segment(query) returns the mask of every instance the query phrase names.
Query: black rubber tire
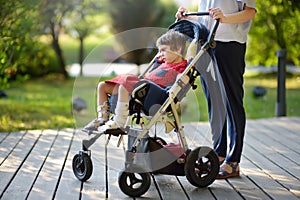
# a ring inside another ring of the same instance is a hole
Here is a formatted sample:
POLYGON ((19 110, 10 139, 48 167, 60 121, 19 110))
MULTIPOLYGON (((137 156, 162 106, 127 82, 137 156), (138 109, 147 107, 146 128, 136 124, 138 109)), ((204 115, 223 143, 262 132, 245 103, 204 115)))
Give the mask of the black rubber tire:
POLYGON ((133 173, 122 171, 119 176, 118 180, 119 186, 122 192, 127 195, 131 197, 139 197, 146 193, 148 190, 151 184, 151 177, 150 173, 133 173))
POLYGON ((160 137, 156 137, 156 139, 155 137, 156 141, 159 141, 164 145, 168 144, 167 143, 164 139, 160 137))
POLYGON ((186 160, 185 167, 184 169, 187 180, 193 185, 197 187, 206 187, 213 183, 215 180, 219 172, 219 160, 217 155, 214 151, 214 150, 209 147, 199 147, 195 149, 194 149, 188 156, 186 160))
POLYGON ((77 179, 83 182, 87 180, 91 177, 93 171, 93 167, 91 159, 87 154, 83 153, 79 154, 77 154, 73 157, 72 166, 74 175, 78 178, 77 179))

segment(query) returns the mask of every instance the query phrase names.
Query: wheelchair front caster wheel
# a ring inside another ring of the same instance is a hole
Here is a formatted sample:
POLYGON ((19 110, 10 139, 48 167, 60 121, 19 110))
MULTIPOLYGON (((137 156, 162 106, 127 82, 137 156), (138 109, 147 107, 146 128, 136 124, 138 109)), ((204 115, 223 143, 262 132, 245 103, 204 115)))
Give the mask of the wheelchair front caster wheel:
POLYGON ((123 171, 123 172, 120 173, 118 180, 119 186, 122 192, 127 195, 131 197, 138 197, 142 195, 147 192, 151 184, 151 180, 150 173, 132 173, 123 171))
POLYGON ((93 167, 92 162, 90 156, 89 156, 85 153, 78 153, 80 154, 76 154, 73 158, 72 165, 74 175, 76 176, 78 180, 83 181, 83 182, 87 180, 91 177, 93 171, 93 167))
POLYGON ((185 174, 188 181, 193 185, 197 187, 206 187, 213 183, 217 176, 219 172, 219 160, 217 155, 214 151, 214 150, 209 147, 199 147, 195 149, 188 155, 188 156, 186 160, 185 167, 185 174))

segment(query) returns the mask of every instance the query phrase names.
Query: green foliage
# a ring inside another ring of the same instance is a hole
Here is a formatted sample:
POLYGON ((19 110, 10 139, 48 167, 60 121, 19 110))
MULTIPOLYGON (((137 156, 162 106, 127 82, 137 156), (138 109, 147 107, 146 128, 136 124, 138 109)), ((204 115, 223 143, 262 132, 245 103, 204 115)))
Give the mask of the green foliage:
POLYGON ((293 0, 274 0, 272 1, 256 1, 257 7, 257 13, 255 18, 250 32, 249 45, 247 55, 247 60, 250 64, 255 65, 261 65, 265 66, 276 65, 277 63, 276 51, 280 49, 287 49, 287 58, 290 64, 300 65, 300 57, 299 53, 300 43, 299 31, 300 23, 300 14, 299 10, 300 6, 300 2, 293 0))
POLYGON ((102 9, 103 9, 101 1, 97 0, 81 0, 75 2, 74 7, 75 8, 66 15, 67 22, 65 22, 65 26, 67 30, 68 33, 73 37, 78 39, 86 37, 92 33, 97 29, 104 23, 102 13, 103 15, 102 9))
POLYGON ((149 61, 153 55, 153 49, 155 41, 157 37, 157 35, 162 33, 157 33, 157 29, 146 29, 145 27, 161 27, 166 21, 166 17, 174 19, 175 10, 171 17, 166 15, 168 10, 164 5, 173 5, 171 4, 163 4, 158 0, 130 0, 124 1, 114 0, 110 0, 107 4, 108 12, 111 19, 111 25, 113 34, 123 33, 126 31, 130 30, 130 32, 123 34, 119 34, 116 38, 119 48, 119 52, 123 54, 123 58, 128 62, 132 62, 138 65, 149 61), (141 30, 140 27, 144 27, 145 29, 141 30))
POLYGON ((35 2, 18 1, 1 1, 0 6, 0 79, 0 88, 5 88, 9 86, 9 81, 13 79, 18 80, 27 79, 30 69, 37 68, 41 66, 46 66, 47 62, 46 54, 43 54, 42 47, 38 42, 36 35, 37 35, 36 28, 36 13, 35 11, 36 7, 35 2))
POLYGON ((78 64, 79 62, 81 68, 80 73, 81 76, 83 72, 82 70, 82 66, 84 58, 85 51, 84 46, 84 42, 87 37, 93 33, 97 29, 102 25, 101 15, 99 15, 100 11, 101 11, 102 7, 101 1, 97 0, 80 0, 82 1, 75 2, 74 9, 65 18, 69 19, 65 26, 67 31, 74 37, 78 39, 80 43, 79 51, 78 56, 78 64))
MULTIPOLYGON (((0 88, 7 88, 10 80, 23 80, 33 76, 41 76, 53 72, 61 72, 65 69, 59 68, 62 63, 70 64, 77 61, 79 42, 70 47, 63 38, 58 39, 65 30, 71 35, 86 35, 88 29, 90 33, 94 33, 91 29, 112 25, 114 34, 143 27, 160 27, 163 31, 174 22, 177 8, 175 1, 163 0, 61 0, 16 0, 12 1, 0 0, 0 88), (41 38, 44 33, 54 39, 45 43, 41 38), (73 59, 67 62, 64 61, 64 53, 73 59), (73 25, 66 28, 66 24, 73 25), (67 49, 67 52, 61 51, 67 49)), ((248 65, 261 65, 268 66, 277 64, 277 58, 275 53, 278 49, 286 48, 289 64, 300 65, 300 39, 298 30, 300 26, 300 1, 292 0, 267 0, 263 1, 256 1, 258 11, 250 32, 246 59, 248 65)), ((133 42, 154 48, 155 37, 149 32, 135 36, 133 42)), ((133 52, 129 61, 137 63, 143 63, 154 56, 144 53, 152 51, 141 49, 133 52)), ((85 44, 86 49, 90 50, 100 42, 91 44, 85 44)), ((106 44, 105 48, 116 48, 116 44, 106 44)), ((118 43, 126 45, 129 40, 123 39, 118 43)), ((102 41, 104 33, 97 38, 102 41)), ((98 32, 107 31, 106 29, 102 29, 98 32)), ((120 51, 126 52, 126 49, 120 51)))
POLYGON ((54 51, 57 58, 58 64, 60 68, 61 74, 63 74, 65 78, 68 78, 68 74, 66 70, 65 58, 63 54, 62 49, 60 45, 59 38, 61 34, 64 27, 63 23, 68 12, 71 12, 74 8, 76 0, 42 0, 42 1, 38 8, 39 12, 39 21, 40 29, 42 33, 45 33, 50 35, 52 40, 51 43, 54 51))
POLYGON ((110 0, 107 7, 112 23, 112 29, 114 33, 119 33, 128 30, 141 27, 151 27, 156 25, 159 19, 162 14, 162 8, 159 4, 158 0, 149 1, 147 0, 130 0, 124 1, 114 0, 110 0))
POLYGON ((160 24, 156 25, 162 27, 167 28, 173 23, 174 23, 176 19, 175 18, 175 13, 177 12, 178 8, 178 6, 172 1, 166 0, 168 1, 161 1, 162 7, 162 8, 164 11, 164 16, 163 14, 161 21, 160 19, 160 24))

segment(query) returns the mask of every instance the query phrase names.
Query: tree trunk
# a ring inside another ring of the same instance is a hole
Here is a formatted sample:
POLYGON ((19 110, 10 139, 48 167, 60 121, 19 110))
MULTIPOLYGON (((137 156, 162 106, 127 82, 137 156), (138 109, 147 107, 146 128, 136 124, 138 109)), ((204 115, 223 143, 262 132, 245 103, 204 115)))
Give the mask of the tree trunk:
POLYGON ((80 42, 79 57, 80 72, 80 76, 83 76, 83 68, 84 52, 84 37, 81 37, 79 38, 80 42))
POLYGON ((65 61, 63 55, 63 53, 60 47, 58 37, 59 37, 56 33, 55 35, 54 25, 51 25, 52 44, 53 47, 55 52, 58 59, 58 63, 60 67, 62 75, 63 75, 66 80, 67 78, 68 80, 69 76, 67 72, 65 67, 66 65, 65 66, 65 61))

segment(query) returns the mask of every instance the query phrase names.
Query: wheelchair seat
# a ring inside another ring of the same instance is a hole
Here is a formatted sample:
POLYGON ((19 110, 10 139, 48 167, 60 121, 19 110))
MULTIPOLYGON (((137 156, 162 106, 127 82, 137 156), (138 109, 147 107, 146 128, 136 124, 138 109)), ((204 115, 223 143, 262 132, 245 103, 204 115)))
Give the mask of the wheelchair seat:
POLYGON ((134 89, 132 92, 129 104, 130 115, 134 114, 135 113, 142 112, 146 115, 149 116, 153 116, 158 110, 168 97, 168 92, 167 92, 169 88, 162 88, 156 84, 148 80, 143 80, 135 84, 134 89))

